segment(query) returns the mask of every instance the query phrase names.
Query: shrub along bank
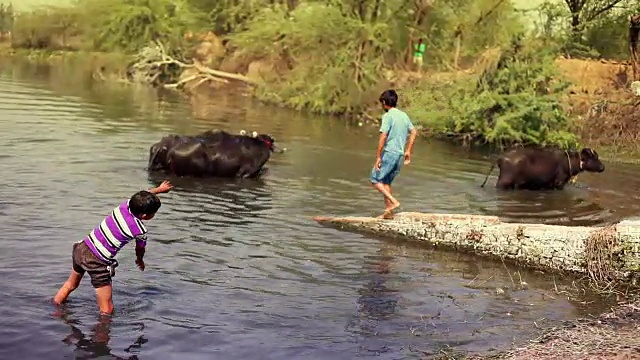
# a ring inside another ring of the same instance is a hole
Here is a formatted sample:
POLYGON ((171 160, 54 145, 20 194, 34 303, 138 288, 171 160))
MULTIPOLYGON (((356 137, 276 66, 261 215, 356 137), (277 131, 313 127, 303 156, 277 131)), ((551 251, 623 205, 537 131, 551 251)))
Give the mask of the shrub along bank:
MULTIPOLYGON (((87 52, 123 53, 147 71, 154 71, 153 84, 177 83, 179 89, 189 81, 220 83, 218 76, 229 81, 228 73, 250 73, 256 98, 273 104, 321 113, 348 116, 379 111, 375 103, 378 94, 386 87, 399 88, 402 107, 434 136, 501 147, 517 144, 551 144, 565 147, 577 145, 576 124, 567 114, 566 99, 569 83, 557 73, 553 62, 559 53, 573 51, 566 38, 577 39, 574 26, 568 33, 568 9, 547 8, 536 32, 524 27, 525 22, 510 0, 447 0, 435 3, 431 1, 295 0, 80 0, 67 7, 51 7, 20 13, 0 23, 4 32, 11 31, 11 46, 15 49, 61 50, 87 52), (421 37, 427 47, 422 70, 412 64, 413 47, 421 37), (150 60, 148 44, 162 43, 164 51, 150 60), (211 29, 218 35, 207 38, 187 34, 206 34, 211 29), (433 75, 443 73, 462 74, 453 78, 433 75), (200 61, 195 68, 188 65, 194 57, 200 61), (468 74, 461 69, 475 70, 468 74)), ((606 29, 607 12, 602 12, 596 25, 583 24, 582 48, 618 51, 620 47, 604 47, 601 41, 590 47, 588 41, 606 29)), ((620 25, 619 14, 609 22, 620 25)), ((244 77, 230 77, 249 82, 244 77)))

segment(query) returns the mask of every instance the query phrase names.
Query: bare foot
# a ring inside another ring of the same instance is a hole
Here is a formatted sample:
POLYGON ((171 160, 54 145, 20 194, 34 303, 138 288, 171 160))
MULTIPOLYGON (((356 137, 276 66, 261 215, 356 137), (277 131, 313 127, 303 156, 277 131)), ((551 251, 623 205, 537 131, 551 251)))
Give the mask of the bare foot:
POLYGON ((376 217, 379 219, 393 219, 394 217, 393 212, 391 211, 385 211, 384 213, 376 217))
POLYGON ((391 212, 400 206, 400 202, 396 201, 397 202, 393 203, 385 209, 385 213, 389 212, 389 213, 391 212))

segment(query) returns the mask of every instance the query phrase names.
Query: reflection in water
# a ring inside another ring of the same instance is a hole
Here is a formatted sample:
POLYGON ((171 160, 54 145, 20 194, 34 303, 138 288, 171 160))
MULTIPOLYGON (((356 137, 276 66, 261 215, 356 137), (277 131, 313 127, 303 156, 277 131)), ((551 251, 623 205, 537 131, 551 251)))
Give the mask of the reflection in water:
POLYGON ((386 253, 382 247, 382 253, 374 259, 373 264, 368 264, 373 267, 369 273, 370 280, 366 284, 366 286, 358 291, 360 295, 358 299, 359 309, 360 314, 370 320, 376 321, 382 321, 395 313, 396 307, 398 302, 397 295, 397 291, 390 289, 386 286, 389 277, 391 273, 391 261, 393 261, 393 257, 386 253))
MULTIPOLYGON (((74 358, 78 360, 102 358, 101 357, 108 356, 113 359, 122 360, 137 360, 139 351, 147 341, 141 334, 129 347, 123 350, 127 353, 132 353, 132 355, 125 357, 121 357, 113 354, 109 344, 111 337, 112 316, 99 316, 96 324, 92 327, 90 336, 88 337, 81 331, 77 325, 78 321, 74 319, 72 314, 64 306, 58 308, 54 314, 54 317, 58 317, 67 325, 71 328, 71 332, 61 341, 68 345, 75 345, 74 358)), ((141 330, 145 327, 143 325, 141 330)))
POLYGON ((375 256, 366 258, 365 263, 366 277, 368 279, 364 287, 358 290, 358 313, 356 321, 357 323, 358 334, 364 341, 359 342, 359 348, 365 354, 385 352, 389 350, 387 346, 381 344, 385 342, 376 338, 378 334, 384 327, 384 323, 397 313, 398 300, 399 295, 396 289, 389 288, 388 283, 392 274, 392 263, 394 259, 391 255, 387 246, 383 246, 375 256))
POLYGON ((496 205, 497 211, 493 215, 497 215, 507 221, 527 223, 536 223, 581 226, 595 226, 600 225, 607 221, 615 221, 610 211, 585 197, 583 190, 577 187, 568 186, 564 191, 496 191, 496 205), (506 216, 500 214, 507 214, 506 216))
POLYGON ((270 191, 265 185, 264 181, 260 179, 222 179, 212 178, 206 179, 170 176, 166 176, 162 173, 155 172, 148 177, 152 183, 159 183, 164 180, 168 180, 175 186, 173 191, 179 193, 183 202, 196 206, 202 206, 202 211, 207 211, 210 215, 240 218, 256 217, 272 208, 272 196, 270 191), (219 209, 207 207, 207 202, 220 207, 219 209))
MULTIPOLYGON (((258 180, 169 178, 177 188, 162 198, 162 209, 148 225, 150 231, 145 272, 136 271, 132 248, 119 253, 121 271, 114 280, 115 321, 122 324, 145 324, 145 337, 136 341, 122 329, 110 330, 111 325, 99 323, 87 337, 78 330, 93 326, 80 317, 67 316, 72 330, 69 340, 79 348, 75 356, 94 357, 126 348, 144 358, 301 359, 351 359, 359 355, 393 359, 416 356, 414 349, 430 353, 446 345, 471 352, 509 345, 514 337, 525 338, 534 330, 531 324, 563 320, 599 310, 603 303, 586 308, 553 294, 554 278, 461 254, 435 251, 318 226, 311 218, 320 214, 343 215, 378 214, 380 199, 367 183, 376 141, 375 130, 347 126, 343 121, 266 108, 230 91, 208 106, 201 97, 192 99, 198 110, 172 93, 155 93, 146 88, 90 83, 72 67, 54 71, 24 66, 0 66, 0 139, 3 185, 0 189, 0 230, 3 236, 0 264, 0 290, 5 300, 0 307, 0 350, 21 359, 41 358, 43 353, 59 358, 74 356, 58 341, 69 334, 40 312, 42 299, 49 299, 68 275, 71 246, 123 199, 164 179, 161 175, 146 172, 149 147, 166 133, 192 134, 215 128, 234 133, 244 128, 273 134, 290 152, 270 158, 268 175, 258 180), (24 340, 39 333, 37 345, 24 340)), ((555 193, 498 193, 495 189, 479 187, 488 168, 486 160, 444 143, 418 141, 411 166, 404 169, 395 189, 406 211, 445 212, 497 215, 506 220, 572 224, 603 223, 640 210, 640 203, 623 186, 637 183, 637 168, 607 166, 607 173, 578 178, 582 186, 555 193)), ((86 279, 74 293, 72 302, 89 314, 95 311, 94 292, 86 279)))

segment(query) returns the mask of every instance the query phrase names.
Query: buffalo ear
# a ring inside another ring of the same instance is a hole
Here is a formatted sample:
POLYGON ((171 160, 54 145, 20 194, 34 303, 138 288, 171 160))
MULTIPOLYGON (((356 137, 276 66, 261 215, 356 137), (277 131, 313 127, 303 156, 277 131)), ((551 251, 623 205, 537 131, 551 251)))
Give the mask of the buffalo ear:
POLYGON ((240 131, 240 135, 244 136, 245 134, 246 136, 246 132, 244 129, 240 131))
POLYGON ((254 138, 258 136, 258 134, 255 130, 254 132, 253 130, 252 137, 254 137, 254 138))

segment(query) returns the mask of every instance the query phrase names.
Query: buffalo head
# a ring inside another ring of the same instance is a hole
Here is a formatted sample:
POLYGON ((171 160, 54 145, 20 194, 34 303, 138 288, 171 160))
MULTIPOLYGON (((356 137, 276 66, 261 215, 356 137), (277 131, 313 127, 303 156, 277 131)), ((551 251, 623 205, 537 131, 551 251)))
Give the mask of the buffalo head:
POLYGON ((256 139, 261 141, 266 144, 270 151, 275 152, 283 153, 286 149, 287 148, 282 149, 276 148, 275 143, 276 139, 273 137, 269 135, 265 134, 259 134, 258 132, 254 131, 250 133, 244 130, 240 130, 240 135, 245 136, 256 138, 256 139))
POLYGON ((605 168, 604 164, 600 161, 599 156, 597 152, 589 148, 583 148, 580 152, 580 157, 581 167, 584 171, 593 172, 599 172, 597 173, 604 172, 605 168))
POLYGON ((275 138, 271 137, 270 135, 264 134, 260 134, 256 136, 255 137, 255 138, 265 143, 269 149, 273 152, 274 151, 276 151, 275 142, 275 138))

